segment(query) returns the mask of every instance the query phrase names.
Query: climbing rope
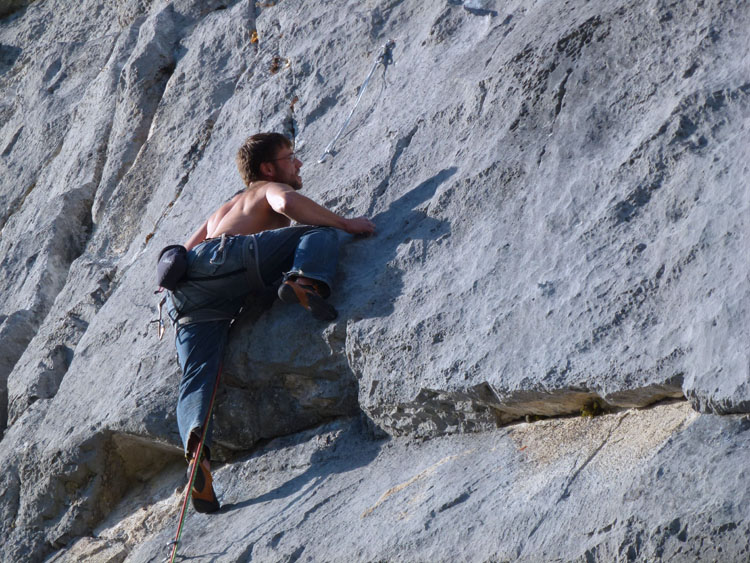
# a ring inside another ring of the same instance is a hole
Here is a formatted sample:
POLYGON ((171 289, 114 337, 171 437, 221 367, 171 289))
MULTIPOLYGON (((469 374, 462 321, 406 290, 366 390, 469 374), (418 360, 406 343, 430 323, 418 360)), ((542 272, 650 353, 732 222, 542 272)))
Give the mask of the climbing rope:
POLYGON ((376 68, 381 64, 386 68, 392 61, 392 50, 395 45, 395 40, 389 40, 383 47, 381 51, 376 58, 372 67, 361 87, 356 101, 344 123, 338 132, 328 145, 318 161, 318 163, 323 163, 326 159, 328 155, 332 153, 335 144, 348 126, 351 119, 376 68))

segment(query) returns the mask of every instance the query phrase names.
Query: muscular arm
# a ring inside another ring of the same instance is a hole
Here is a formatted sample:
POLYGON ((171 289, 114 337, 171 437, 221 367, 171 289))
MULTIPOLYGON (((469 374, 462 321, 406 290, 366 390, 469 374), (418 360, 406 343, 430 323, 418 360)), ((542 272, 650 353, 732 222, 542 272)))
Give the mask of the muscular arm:
POLYGON ((290 187, 283 184, 273 183, 268 186, 266 193, 266 199, 274 211, 302 224, 335 227, 352 234, 372 234, 375 229, 374 224, 365 217, 350 219, 345 218, 329 210, 295 191, 290 187))

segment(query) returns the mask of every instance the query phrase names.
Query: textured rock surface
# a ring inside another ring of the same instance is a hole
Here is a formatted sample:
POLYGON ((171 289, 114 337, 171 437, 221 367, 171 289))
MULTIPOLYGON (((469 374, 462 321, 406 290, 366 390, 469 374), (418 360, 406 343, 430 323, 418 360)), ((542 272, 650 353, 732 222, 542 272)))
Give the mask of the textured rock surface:
POLYGON ((150 561, 173 530, 183 469, 173 411, 179 374, 171 346, 154 338, 153 262, 159 247, 186 239, 207 213, 242 187, 232 157, 243 138, 258 130, 281 130, 293 136, 304 161, 305 193, 339 212, 373 216, 378 236, 344 241, 334 303, 342 315, 328 326, 280 304, 254 303, 233 331, 216 418, 222 500, 233 505, 215 518, 191 515, 186 549, 206 560, 642 560, 747 559, 746 420, 750 407, 750 296, 748 163, 750 10, 744 2, 633 2, 367 1, 337 6, 317 1, 82 0, 0 1, 0 423, 3 428, 0 518, 2 560, 150 561), (325 163, 316 162, 349 113, 381 47, 394 39, 393 62, 376 68, 349 125, 325 163), (595 404, 612 413, 594 420, 558 419, 498 429, 513 421, 596 410, 595 404), (683 396, 688 401, 643 410, 625 410, 683 396))
MULTIPOLYGON (((454 435, 416 443, 410 440, 373 441, 357 424, 341 420, 297 436, 275 440, 253 455, 218 469, 225 508, 216 516, 191 514, 185 524, 192 532, 183 545, 184 552, 200 561, 663 561, 744 561, 748 555, 747 470, 748 420, 696 414, 685 401, 590 419, 567 419, 518 424, 490 433, 454 435)), ((155 523, 178 511, 180 498, 174 487, 182 482, 182 464, 125 498, 118 509, 95 532, 95 538, 83 538, 59 555, 60 561, 88 561, 94 551, 127 554, 127 561, 154 561, 162 557, 173 530, 167 528, 154 535, 155 523), (149 511, 141 509, 144 497, 153 504, 149 511)))

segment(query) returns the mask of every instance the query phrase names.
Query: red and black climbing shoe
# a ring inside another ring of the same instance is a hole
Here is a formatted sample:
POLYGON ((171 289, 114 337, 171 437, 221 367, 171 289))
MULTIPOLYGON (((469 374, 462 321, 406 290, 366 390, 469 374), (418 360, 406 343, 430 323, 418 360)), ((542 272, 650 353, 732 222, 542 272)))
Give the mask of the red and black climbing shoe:
MULTIPOLYGON (((220 504, 217 499, 212 486, 212 477, 210 472, 208 460, 204 458, 197 468, 191 492, 192 502, 196 511, 202 513, 211 513, 220 510, 220 504)), ((189 480, 193 465, 191 462, 188 468, 188 478, 189 480)))
POLYGON ((292 304, 299 304, 306 309, 311 312, 313 317, 319 320, 329 321, 334 320, 337 316, 337 311, 332 305, 328 304, 322 296, 320 291, 316 285, 311 285, 299 282, 298 280, 287 279, 280 286, 278 292, 279 299, 285 303, 292 304))

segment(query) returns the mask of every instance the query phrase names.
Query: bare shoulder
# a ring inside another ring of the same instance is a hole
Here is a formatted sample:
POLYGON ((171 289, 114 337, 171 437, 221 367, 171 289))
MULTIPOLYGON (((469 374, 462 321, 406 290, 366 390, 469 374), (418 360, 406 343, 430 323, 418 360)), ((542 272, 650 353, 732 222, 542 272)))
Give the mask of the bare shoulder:
POLYGON ((292 187, 286 184, 277 182, 267 182, 264 187, 265 189, 265 193, 269 195, 274 193, 291 192, 295 191, 292 187))

